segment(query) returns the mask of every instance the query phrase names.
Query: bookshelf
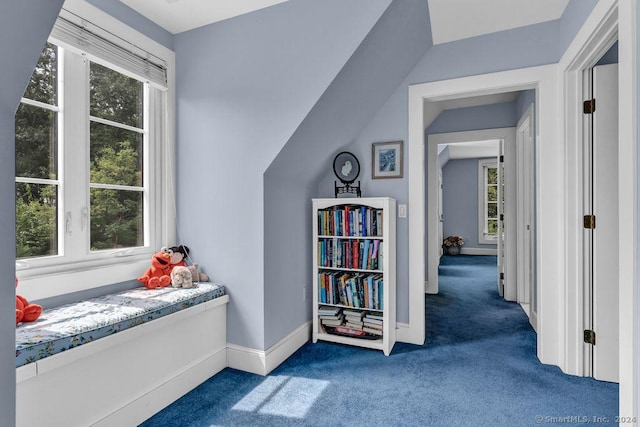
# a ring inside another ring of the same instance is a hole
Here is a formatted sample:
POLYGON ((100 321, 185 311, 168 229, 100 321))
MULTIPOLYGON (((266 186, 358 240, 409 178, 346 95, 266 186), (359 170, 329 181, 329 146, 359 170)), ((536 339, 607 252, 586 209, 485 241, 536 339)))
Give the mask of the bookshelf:
POLYGON ((352 345, 381 350, 388 356, 396 342, 396 200, 388 197, 370 198, 347 198, 313 199, 313 342, 320 340, 352 345))

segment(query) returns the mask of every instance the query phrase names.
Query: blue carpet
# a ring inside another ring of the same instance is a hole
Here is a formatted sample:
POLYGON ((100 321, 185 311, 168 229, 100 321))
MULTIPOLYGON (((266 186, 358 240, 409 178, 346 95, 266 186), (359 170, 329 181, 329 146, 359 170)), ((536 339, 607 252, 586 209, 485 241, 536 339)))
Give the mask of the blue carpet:
POLYGON ((441 261, 439 295, 426 295, 426 318, 427 338, 424 346, 397 343, 388 358, 382 352, 329 343, 306 344, 266 378, 232 369, 224 370, 145 422, 143 426, 418 426, 430 425, 449 426, 508 426, 573 424, 605 417, 612 421, 618 411, 618 385, 563 374, 558 368, 541 364, 536 357, 536 336, 519 305, 498 298, 496 282, 496 258, 484 256, 444 256, 441 261))

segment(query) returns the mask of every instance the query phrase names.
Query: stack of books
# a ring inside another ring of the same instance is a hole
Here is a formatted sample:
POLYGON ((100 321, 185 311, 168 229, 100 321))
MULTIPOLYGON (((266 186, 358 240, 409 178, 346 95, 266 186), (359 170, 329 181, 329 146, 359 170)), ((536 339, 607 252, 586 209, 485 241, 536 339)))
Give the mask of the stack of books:
POLYGON ((382 313, 376 313, 368 312, 364 317, 362 322, 363 324, 362 330, 371 334, 382 336, 383 334, 383 317, 382 313))
POLYGON ((347 309, 343 309, 343 313, 345 316, 345 326, 352 329, 359 330, 363 330, 363 318, 366 312, 362 311, 347 309))
POLYGON ((323 306, 318 307, 318 316, 320 321, 323 325, 332 327, 339 326, 343 325, 345 317, 343 313, 343 309, 339 307, 323 306))

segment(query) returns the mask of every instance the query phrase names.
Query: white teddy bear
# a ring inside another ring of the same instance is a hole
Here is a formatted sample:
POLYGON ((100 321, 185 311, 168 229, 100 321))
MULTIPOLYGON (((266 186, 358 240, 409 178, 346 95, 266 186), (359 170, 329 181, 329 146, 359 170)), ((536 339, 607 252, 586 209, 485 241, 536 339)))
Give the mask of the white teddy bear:
POLYGON ((189 288, 194 287, 194 283, 192 279, 192 273, 188 267, 184 266, 178 266, 173 268, 171 272, 171 283, 173 287, 178 288, 189 288))

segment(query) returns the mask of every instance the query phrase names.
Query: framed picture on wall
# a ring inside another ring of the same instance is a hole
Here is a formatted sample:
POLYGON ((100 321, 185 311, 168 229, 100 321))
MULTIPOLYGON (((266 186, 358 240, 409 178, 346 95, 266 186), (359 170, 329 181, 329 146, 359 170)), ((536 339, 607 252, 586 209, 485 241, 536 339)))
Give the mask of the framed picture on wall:
POLYGON ((402 149, 403 145, 403 141, 394 141, 392 142, 380 142, 372 144, 372 179, 391 178, 403 178, 403 154, 402 149))

